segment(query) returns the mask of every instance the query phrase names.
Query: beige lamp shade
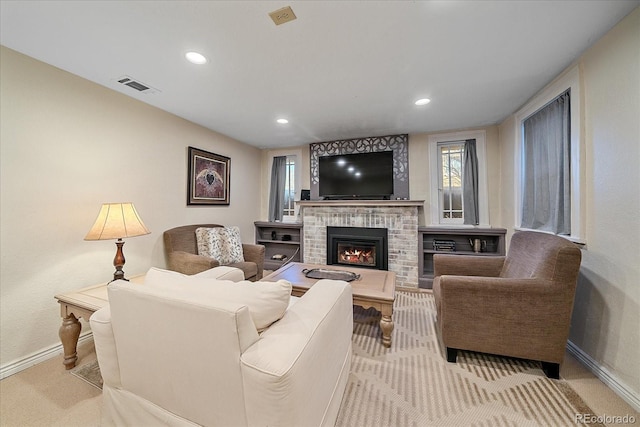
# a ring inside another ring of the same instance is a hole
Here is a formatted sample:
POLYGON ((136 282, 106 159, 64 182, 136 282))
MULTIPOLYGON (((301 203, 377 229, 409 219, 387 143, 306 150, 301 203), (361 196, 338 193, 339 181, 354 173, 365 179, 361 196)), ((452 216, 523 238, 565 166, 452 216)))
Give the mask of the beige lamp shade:
POLYGON ((103 204, 94 225, 83 240, 105 240, 116 239, 139 236, 149 234, 150 232, 143 223, 136 210, 133 203, 110 203, 103 204))

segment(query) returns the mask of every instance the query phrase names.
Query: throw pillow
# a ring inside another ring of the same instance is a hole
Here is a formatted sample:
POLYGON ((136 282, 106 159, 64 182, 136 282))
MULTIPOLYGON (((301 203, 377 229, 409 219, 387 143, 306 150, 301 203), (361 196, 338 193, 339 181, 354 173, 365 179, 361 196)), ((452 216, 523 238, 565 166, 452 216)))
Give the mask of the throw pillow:
POLYGON ((290 282, 283 280, 276 282, 254 282, 246 281, 234 282, 227 280, 213 279, 196 275, 190 276, 175 272, 156 268, 152 268, 146 273, 144 286, 184 292, 188 292, 191 296, 200 295, 205 300, 212 298, 246 305, 256 328, 260 333, 283 316, 290 303, 292 286, 290 282))
POLYGON ((196 229, 196 235, 198 251, 199 255, 209 257, 215 259, 222 265, 227 265, 239 262, 244 262, 244 258, 241 241, 239 227, 235 226, 223 227, 205 228, 203 227, 196 229))
POLYGON ((247 306, 252 318, 258 332, 262 332, 275 322, 282 318, 290 303, 292 286, 291 283, 285 280, 280 280, 276 282, 257 282, 243 281, 239 282, 221 281, 217 281, 216 285, 212 286, 201 279, 195 279, 188 285, 200 288, 208 292, 213 292, 217 298, 230 302, 243 304, 247 306))

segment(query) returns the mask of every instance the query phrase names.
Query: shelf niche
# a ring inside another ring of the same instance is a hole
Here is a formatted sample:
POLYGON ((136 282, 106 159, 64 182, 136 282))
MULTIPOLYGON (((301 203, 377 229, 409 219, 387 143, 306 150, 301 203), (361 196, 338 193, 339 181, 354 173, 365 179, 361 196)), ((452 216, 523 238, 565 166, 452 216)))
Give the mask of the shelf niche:
POLYGON ((484 256, 505 256, 505 241, 506 229, 500 228, 456 228, 434 227, 418 227, 419 258, 419 287, 429 289, 433 287, 434 270, 433 263, 433 254, 441 254, 484 256), (473 250, 473 239, 480 239, 482 245, 480 253, 473 250), (440 242, 440 244, 433 243, 440 242))
POLYGON ((268 270, 276 270, 292 258, 294 262, 300 262, 302 259, 303 247, 302 238, 302 223, 269 222, 257 221, 254 222, 255 230, 255 243, 265 246, 265 251, 264 268, 268 270), (283 255, 286 257, 282 259, 273 258, 279 255, 283 255))

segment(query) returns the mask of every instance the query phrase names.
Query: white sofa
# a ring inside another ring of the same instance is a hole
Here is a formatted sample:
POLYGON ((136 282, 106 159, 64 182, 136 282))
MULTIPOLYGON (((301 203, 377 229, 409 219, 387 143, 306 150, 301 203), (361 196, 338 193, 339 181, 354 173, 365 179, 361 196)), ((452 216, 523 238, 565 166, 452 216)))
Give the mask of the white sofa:
POLYGON ((168 272, 156 270, 148 273, 144 284, 138 285, 122 281, 113 282, 108 288, 110 305, 94 313, 90 320, 103 379, 103 425, 155 426, 159 425, 182 426, 334 426, 350 370, 353 317, 351 288, 345 281, 321 280, 293 304, 289 300, 291 285, 287 282, 234 282, 212 278, 173 277, 168 272), (281 318, 269 326, 265 324, 273 314, 281 318))

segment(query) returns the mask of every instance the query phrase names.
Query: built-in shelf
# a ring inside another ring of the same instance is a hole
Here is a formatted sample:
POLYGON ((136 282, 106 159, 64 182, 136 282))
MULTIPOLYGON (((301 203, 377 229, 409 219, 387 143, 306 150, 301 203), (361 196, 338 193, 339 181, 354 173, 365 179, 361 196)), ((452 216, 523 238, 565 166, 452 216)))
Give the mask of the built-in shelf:
POLYGON ((255 221, 254 223, 255 229, 255 239, 256 243, 265 246, 265 253, 264 268, 268 270, 275 270, 281 267, 284 262, 291 260, 298 262, 302 261, 302 250, 303 246, 302 239, 302 223, 296 223, 255 221), (279 256, 283 254, 284 258, 278 260, 279 256))
POLYGON ((456 228, 434 227, 418 227, 419 258, 419 288, 432 288, 434 271, 433 264, 433 254, 469 255, 478 256, 503 256, 505 252, 505 239, 506 229, 500 228, 456 228), (474 239, 480 239, 479 251, 474 250, 474 239))

